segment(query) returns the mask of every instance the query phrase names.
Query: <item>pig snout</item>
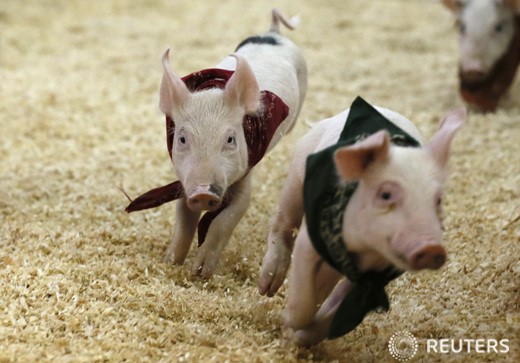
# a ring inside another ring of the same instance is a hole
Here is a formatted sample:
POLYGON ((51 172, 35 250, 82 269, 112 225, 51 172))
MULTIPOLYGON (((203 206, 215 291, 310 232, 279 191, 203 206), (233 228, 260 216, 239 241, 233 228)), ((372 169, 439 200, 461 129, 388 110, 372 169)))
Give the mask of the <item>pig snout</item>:
POLYGON ((196 212, 207 211, 213 211, 219 208, 222 203, 222 198, 220 195, 219 188, 212 185, 200 185, 195 187, 188 197, 187 200, 188 207, 192 210, 196 212))
POLYGON ((446 260, 446 252, 443 246, 438 244, 433 244, 422 247, 416 251, 412 252, 408 259, 409 264, 413 270, 431 269, 435 270, 440 268, 444 264, 446 260))
POLYGON ((440 226, 438 228, 434 228, 427 232, 414 233, 407 229, 407 233, 403 232, 397 235, 392 242, 392 249, 402 263, 401 267, 407 270, 416 271, 427 269, 436 270, 443 266, 447 258, 447 254, 445 249, 441 243, 442 240, 440 226))

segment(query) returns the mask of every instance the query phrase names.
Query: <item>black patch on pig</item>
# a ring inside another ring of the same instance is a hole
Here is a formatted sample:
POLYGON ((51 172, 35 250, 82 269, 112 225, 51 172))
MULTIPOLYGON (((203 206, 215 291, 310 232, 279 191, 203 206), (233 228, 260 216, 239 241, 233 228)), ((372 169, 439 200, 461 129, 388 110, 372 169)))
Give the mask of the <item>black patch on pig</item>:
POLYGON ((236 51, 242 47, 248 44, 265 44, 274 45, 272 46, 280 45, 279 41, 274 37, 269 35, 264 35, 266 36, 252 36, 247 38, 240 43, 235 50, 236 51))

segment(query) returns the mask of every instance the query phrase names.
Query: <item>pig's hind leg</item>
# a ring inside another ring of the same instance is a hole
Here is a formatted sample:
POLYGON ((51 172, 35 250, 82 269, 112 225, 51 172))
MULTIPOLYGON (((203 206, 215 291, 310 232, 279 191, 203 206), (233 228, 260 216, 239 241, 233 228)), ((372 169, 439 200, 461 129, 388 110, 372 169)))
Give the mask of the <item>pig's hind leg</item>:
POLYGON ((324 302, 318 311, 312 323, 303 329, 298 330, 295 337, 296 343, 301 346, 311 346, 316 344, 327 338, 332 324, 333 319, 341 303, 351 287, 351 282, 345 278, 337 285, 332 293, 324 302))
POLYGON ((284 312, 284 320, 286 325, 295 330, 303 330, 315 323, 316 317, 323 302, 330 294, 341 278, 341 274, 323 260, 317 253, 308 237, 307 228, 303 225, 296 240, 293 256, 293 265, 289 274, 289 280, 287 296, 287 303, 284 312))
POLYGON ((172 239, 165 253, 164 261, 168 263, 183 264, 188 253, 195 234, 200 216, 201 212, 193 212, 188 208, 185 197, 176 202, 176 224, 173 231, 172 239))
POLYGON ((233 231, 242 217, 243 217, 249 205, 251 192, 251 173, 241 180, 233 191, 233 198, 228 206, 221 211, 218 215, 211 223, 206 236, 205 242, 200 246, 194 263, 192 269, 192 274, 208 278, 213 274, 217 267, 220 256, 225 246, 229 240, 233 231))

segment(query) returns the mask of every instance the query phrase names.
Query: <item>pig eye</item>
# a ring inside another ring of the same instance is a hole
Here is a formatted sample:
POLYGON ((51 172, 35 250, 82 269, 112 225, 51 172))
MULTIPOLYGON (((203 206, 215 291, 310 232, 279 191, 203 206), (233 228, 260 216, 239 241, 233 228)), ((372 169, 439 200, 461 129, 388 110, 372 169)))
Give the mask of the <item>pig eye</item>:
POLYGON ((227 135, 226 140, 226 142, 224 146, 224 150, 232 151, 237 150, 237 144, 236 135, 234 131, 232 131, 227 135))
POLYGON ((178 131, 177 138, 177 150, 179 151, 183 151, 188 149, 189 147, 188 138, 185 131, 182 129, 178 131))
POLYGON ((504 23, 500 23, 494 26, 496 27, 494 29, 496 33, 501 33, 504 29, 504 23))
POLYGON ((435 204, 438 209, 440 209, 442 206, 442 196, 441 191, 438 191, 435 195, 435 204))
POLYGON ((465 34, 466 30, 466 26, 465 25, 461 20, 457 20, 456 25, 458 29, 460 34, 465 34))
POLYGON ((396 200, 397 199, 396 197, 398 193, 395 186, 389 183, 385 183, 379 190, 377 196, 380 201, 387 202, 392 202, 396 200))
POLYGON ((402 195, 402 188, 397 183, 393 182, 384 182, 379 188, 377 192, 376 197, 374 202, 376 207, 381 208, 385 214, 386 213, 392 211, 397 205, 402 195))
POLYGON ((442 210, 443 212, 442 203, 442 199, 439 195, 436 199, 436 210, 440 220, 441 218, 442 220, 442 210))
POLYGON ((439 196, 437 196, 436 199, 436 210, 437 216, 441 222, 442 225, 443 215, 442 202, 442 198, 439 196))
POLYGON ((387 191, 385 191, 380 194, 380 198, 385 201, 391 200, 392 199, 392 195, 391 192, 387 191))

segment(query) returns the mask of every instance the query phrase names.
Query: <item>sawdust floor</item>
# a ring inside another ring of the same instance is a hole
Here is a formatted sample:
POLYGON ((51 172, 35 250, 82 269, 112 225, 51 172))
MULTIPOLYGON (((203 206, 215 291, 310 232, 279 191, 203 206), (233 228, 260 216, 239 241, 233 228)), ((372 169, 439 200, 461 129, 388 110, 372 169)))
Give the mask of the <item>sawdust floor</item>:
POLYGON ((445 194, 445 239, 450 259, 440 272, 407 274, 389 286, 392 308, 388 314, 372 314, 353 333, 310 349, 296 348, 281 322, 286 286, 272 299, 257 295, 256 285, 270 219, 276 207, 293 144, 308 128, 308 124, 343 111, 358 94, 372 103, 393 109, 413 120, 428 139, 433 134, 442 115, 460 104, 456 77, 457 49, 452 16, 435 2, 395 0, 349 1, 238 1, 33 1, 1 0, 0 15, 0 362, 198 361, 261 362, 321 361, 392 362, 386 345, 391 335, 405 329, 420 340, 416 361, 518 361, 520 314, 520 219, 520 84, 518 80, 497 114, 471 114, 466 128, 456 137, 451 162, 451 175, 445 194), (174 267, 161 262, 174 222, 173 204, 128 216, 123 210, 127 202, 117 186, 122 186, 133 195, 174 180, 165 146, 163 118, 157 108, 161 71, 160 58, 165 48, 172 46, 172 64, 180 75, 214 65, 246 36, 267 30, 274 5, 288 15, 299 14, 303 22, 295 32, 283 32, 300 45, 309 63, 309 90, 298 125, 257 168, 252 204, 224 253, 217 274, 209 281, 192 277, 188 271, 195 255, 192 250, 184 267, 174 267), (426 354, 426 338, 483 338, 510 339, 509 354, 426 354))

